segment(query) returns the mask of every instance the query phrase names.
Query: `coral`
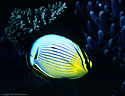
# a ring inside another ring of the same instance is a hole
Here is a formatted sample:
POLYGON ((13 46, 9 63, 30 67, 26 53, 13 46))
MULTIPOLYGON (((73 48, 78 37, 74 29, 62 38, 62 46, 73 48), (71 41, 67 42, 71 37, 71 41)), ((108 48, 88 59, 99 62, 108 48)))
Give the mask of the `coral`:
MULTIPOLYGON (((80 17, 82 28, 82 32, 85 39, 86 37, 86 50, 91 53, 95 52, 101 54, 105 57, 103 58, 107 58, 107 60, 111 60, 113 66, 115 66, 119 68, 119 70, 125 70, 125 59, 124 61, 125 55, 125 9, 124 5, 125 3, 122 2, 125 0, 88 0, 90 1, 84 0, 79 0, 81 1, 77 1, 76 4, 75 14, 79 19, 80 17)), ((122 91, 124 88, 123 89, 124 83, 124 81, 122 85, 122 91)))
MULTIPOLYGON (((87 3, 85 7, 83 8, 79 1, 76 2, 76 6, 75 15, 82 14, 87 14, 87 17, 83 16, 80 18, 83 20, 82 25, 84 22, 83 31, 84 29, 83 35, 86 39, 87 43, 86 46, 87 50, 89 47, 89 51, 94 48, 96 47, 94 46, 99 46, 100 51, 106 55, 109 51, 110 52, 114 55, 111 56, 113 62, 115 62, 116 58, 119 60, 121 56, 125 53, 124 47, 125 41, 125 14, 123 4, 123 0, 118 0, 120 1, 114 0, 109 1, 107 0, 99 0, 95 1, 91 0, 87 2, 85 3, 87 3), (84 18, 87 18, 87 20, 84 20, 84 18), (86 26, 87 28, 87 29, 85 28, 86 26)), ((81 2, 86 2, 82 0, 81 2)), ((123 61, 120 62, 123 63, 123 61)), ((108 58, 110 57, 109 55, 108 58)))
POLYGON ((38 34, 40 34, 40 30, 45 26, 55 20, 60 16, 62 12, 65 12, 65 10, 67 7, 65 1, 63 4, 61 1, 52 5, 48 4, 48 7, 47 8, 43 6, 39 8, 36 8, 33 12, 30 8, 24 9, 26 10, 22 10, 15 8, 15 9, 11 14, 10 21, 8 21, 8 27, 5 28, 5 34, 9 41, 12 42, 12 43, 16 48, 19 54, 23 55, 24 54, 25 54, 27 49, 26 46, 28 46, 28 45, 35 36, 33 35, 38 34))

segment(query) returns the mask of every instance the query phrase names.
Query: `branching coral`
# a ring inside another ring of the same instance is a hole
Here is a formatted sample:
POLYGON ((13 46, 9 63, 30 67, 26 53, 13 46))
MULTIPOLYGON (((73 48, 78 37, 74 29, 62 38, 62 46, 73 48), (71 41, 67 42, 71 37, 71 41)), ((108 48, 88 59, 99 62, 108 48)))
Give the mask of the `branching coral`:
POLYGON ((100 52, 105 58, 109 58, 106 60, 111 60, 112 64, 120 68, 120 65, 124 70, 125 66, 125 9, 124 5, 125 3, 123 1, 125 0, 90 0, 88 1, 84 0, 80 0, 82 1, 77 1, 76 4, 75 15, 79 17, 78 18, 80 17, 81 21, 80 19, 82 25, 83 35, 86 39, 86 49, 91 53, 96 52, 96 53, 100 52))
POLYGON ((35 34, 40 34, 40 30, 45 26, 53 21, 57 19, 57 17, 59 17, 62 12, 64 12, 67 7, 65 1, 63 4, 61 1, 52 5, 48 4, 48 7, 47 8, 43 6, 39 8, 38 8, 33 11, 29 8, 25 9, 27 10, 22 10, 15 8, 15 10, 10 14, 12 14, 10 18, 10 21, 8 23, 8 27, 5 28, 5 34, 6 36, 9 40, 16 48, 19 53, 23 55, 27 49, 26 48, 26 47, 31 41, 33 39, 35 34))
MULTIPOLYGON (((106 57, 109 53, 110 53, 114 54, 107 57, 109 58, 111 56, 113 62, 115 62, 121 58, 121 57, 125 58, 124 56, 125 52, 124 48, 125 40, 125 13, 124 9, 125 10, 122 3, 124 2, 122 0, 116 1, 118 0, 111 0, 111 2, 107 0, 99 0, 95 1, 91 0, 89 2, 85 2, 88 4, 84 7, 82 7, 82 2, 81 5, 79 1, 76 2, 76 8, 75 13, 78 13, 75 15, 81 14, 82 16, 81 20, 82 19, 83 20, 82 24, 85 23, 84 27, 83 25, 83 30, 84 30, 83 34, 86 39, 87 42, 86 47, 89 50, 91 50, 98 46, 101 52, 105 54, 106 57), (83 14, 88 14, 87 17, 83 14), (84 20, 84 18, 87 18, 87 20, 84 20)), ((123 63, 122 59, 121 61, 121 65, 123 63)))

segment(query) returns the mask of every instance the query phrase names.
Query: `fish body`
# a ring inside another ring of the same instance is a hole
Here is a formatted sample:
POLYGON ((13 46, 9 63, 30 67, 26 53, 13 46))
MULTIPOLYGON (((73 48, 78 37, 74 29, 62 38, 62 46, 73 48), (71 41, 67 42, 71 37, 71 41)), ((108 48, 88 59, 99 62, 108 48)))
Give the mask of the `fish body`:
MULTIPOLYGON (((34 72, 38 73, 42 78, 42 75, 46 77, 61 79, 64 78, 75 79, 83 77, 84 75, 88 73, 87 65, 86 65, 85 61, 86 61, 79 46, 75 43, 69 39, 62 36, 53 34, 48 34, 50 35, 46 35, 42 37, 41 37, 35 41, 31 49, 30 56, 30 63, 34 71, 34 72)), ((87 62, 88 60, 90 65, 92 68, 92 64, 87 57, 87 62)), ((86 52, 85 55, 87 55, 86 52)))

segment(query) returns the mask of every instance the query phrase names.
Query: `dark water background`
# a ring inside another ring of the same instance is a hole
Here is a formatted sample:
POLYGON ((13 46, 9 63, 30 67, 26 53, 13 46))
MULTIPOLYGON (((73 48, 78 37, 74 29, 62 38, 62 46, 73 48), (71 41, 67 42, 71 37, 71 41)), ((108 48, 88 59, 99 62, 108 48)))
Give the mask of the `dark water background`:
MULTIPOLYGON (((121 90, 121 85, 125 78, 124 76, 125 70, 120 70, 120 67, 116 65, 114 66, 111 61, 110 59, 104 58, 104 56, 100 53, 98 51, 91 53, 88 52, 88 54, 91 59, 93 63, 93 71, 88 74, 84 77, 80 79, 76 80, 55 80, 41 79, 34 75, 30 69, 28 68, 26 63, 25 56, 20 56, 11 43, 7 39, 4 34, 4 28, 7 26, 10 15, 11 17, 11 12, 16 8, 18 8, 24 10, 25 8, 29 8, 33 9, 38 8, 43 5, 45 5, 49 3, 54 3, 59 0, 4 0, 0 2, 0 55, 0 94, 12 93, 27 94, 30 96, 121 96, 125 93, 121 90)), ((43 32, 47 32, 46 33, 42 33, 42 35, 46 34, 53 33, 65 36, 65 37, 69 38, 75 42, 81 47, 85 48, 85 45, 86 41, 82 34, 81 30, 82 30, 79 19, 74 15, 75 5, 76 0, 63 0, 61 1, 66 1, 68 8, 66 12, 62 15, 60 19, 55 22, 51 24, 48 24, 44 29, 43 27, 43 32)))

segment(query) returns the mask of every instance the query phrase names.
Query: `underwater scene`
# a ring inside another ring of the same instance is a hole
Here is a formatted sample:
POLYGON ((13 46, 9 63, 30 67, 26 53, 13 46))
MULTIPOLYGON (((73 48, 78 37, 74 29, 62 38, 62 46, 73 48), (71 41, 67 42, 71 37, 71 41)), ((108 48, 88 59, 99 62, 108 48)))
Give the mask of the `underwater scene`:
POLYGON ((0 4, 0 45, 0 96, 125 96, 125 0, 3 0, 0 4))

